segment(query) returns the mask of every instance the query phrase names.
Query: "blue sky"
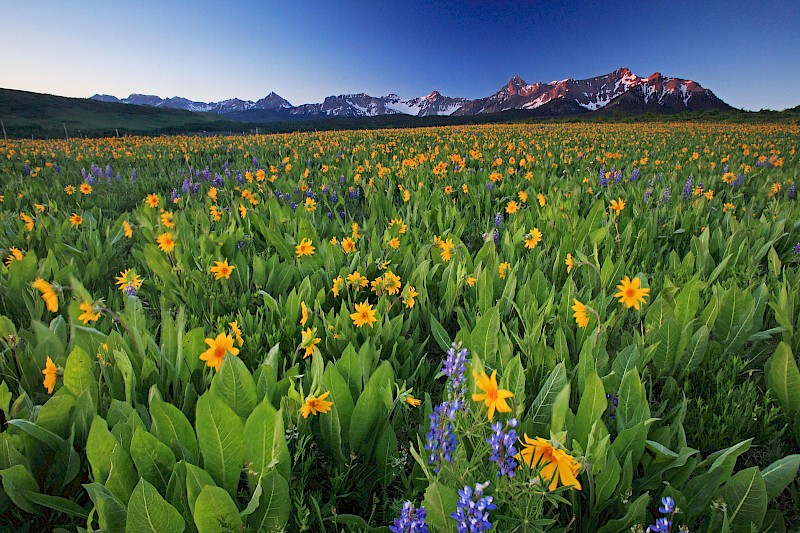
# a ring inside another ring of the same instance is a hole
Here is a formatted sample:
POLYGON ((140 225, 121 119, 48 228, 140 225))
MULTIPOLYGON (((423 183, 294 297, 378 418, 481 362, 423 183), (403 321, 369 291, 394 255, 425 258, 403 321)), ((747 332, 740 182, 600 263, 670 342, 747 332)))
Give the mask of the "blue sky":
POLYGON ((362 92, 378 96, 394 92, 405 98, 423 95, 435 89, 446 95, 473 98, 490 95, 516 74, 528 82, 591 77, 625 66, 643 77, 658 71, 665 75, 693 79, 735 107, 782 109, 800 104, 800 2, 697 0, 689 3, 633 1, 517 2, 433 2, 396 0, 392 2, 246 2, 97 2, 88 0, 79 2, 31 1, 3 3, 0 26, 0 87, 79 97, 102 93, 123 97, 134 92, 212 101, 228 98, 258 99, 273 90, 295 105, 319 101, 331 94, 362 92))

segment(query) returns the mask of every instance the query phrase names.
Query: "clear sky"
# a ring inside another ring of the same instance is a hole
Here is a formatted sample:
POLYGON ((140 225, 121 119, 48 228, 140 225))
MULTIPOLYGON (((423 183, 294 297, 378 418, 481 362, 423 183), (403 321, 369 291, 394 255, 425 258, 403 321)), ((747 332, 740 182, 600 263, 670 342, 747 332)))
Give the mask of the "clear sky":
POLYGON ((733 106, 749 109, 782 109, 800 104, 800 1, 696 0, 691 2, 607 1, 477 2, 375 1, 353 2, 317 1, 167 1, 155 2, 0 0, 0 87, 78 97, 101 93, 123 97, 133 93, 180 96, 199 101, 216 101, 234 97, 256 100, 273 90, 295 105, 319 101, 332 94, 363 92, 376 96, 394 92, 403 97, 421 96, 435 89, 446 95, 473 98, 489 96, 516 74, 528 82, 597 76, 624 66, 643 77, 659 70, 663 75, 693 79, 733 106))

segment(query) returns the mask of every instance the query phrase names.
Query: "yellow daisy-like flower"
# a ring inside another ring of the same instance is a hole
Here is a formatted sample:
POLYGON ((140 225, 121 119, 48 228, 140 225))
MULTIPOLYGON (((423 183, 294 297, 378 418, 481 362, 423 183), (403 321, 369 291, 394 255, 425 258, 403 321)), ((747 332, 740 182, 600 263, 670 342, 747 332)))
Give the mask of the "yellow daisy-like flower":
POLYGON ((52 394, 57 381, 57 374, 58 370, 56 366, 50 357, 51 356, 47 356, 46 365, 45 369, 42 372, 44 376, 43 386, 47 389, 48 394, 52 394))
POLYGON ((171 229, 175 227, 175 224, 173 220, 173 213, 165 211, 160 215, 161 222, 166 228, 171 229))
POLYGON ((309 318, 309 314, 308 309, 304 301, 301 301, 301 315, 300 324, 301 326, 305 326, 309 318))
POLYGON ((440 240, 438 245, 441 250, 441 257, 445 262, 449 262, 452 257, 452 252, 455 246, 451 238, 446 240, 440 240))
POLYGON ((87 183, 82 183, 79 188, 80 192, 85 195, 88 195, 92 193, 92 186, 87 183))
POLYGON ((581 490, 581 485, 575 476, 580 472, 581 464, 565 451, 554 446, 548 441, 540 437, 531 440, 525 433, 524 440, 519 439, 522 447, 516 458, 531 468, 541 467, 540 474, 545 481, 551 481, 547 490, 554 491, 559 484, 581 490))
POLYGON ((333 279, 332 292, 334 296, 334 297, 338 297, 343 283, 341 276, 339 276, 333 279))
POLYGON ((229 279, 232 272, 236 267, 233 265, 229 265, 226 258, 224 262, 215 261, 215 266, 210 267, 210 272, 214 274, 216 280, 223 279, 221 278, 229 279))
POLYGON ((525 191, 519 191, 518 193, 518 197, 522 203, 527 203, 528 198, 529 196, 527 192, 525 191))
POLYGON ((100 316, 100 312, 95 305, 91 302, 81 302, 80 306, 80 310, 84 312, 77 318, 85 324, 98 320, 100 316))
POLYGON ((625 203, 621 198, 620 198, 616 200, 612 200, 611 203, 610 210, 614 211, 616 215, 620 215, 618 214, 624 209, 626 204, 625 203))
POLYGON ((317 328, 308 328, 302 332, 301 339, 301 345, 305 350, 304 355, 304 359, 312 355, 317 344, 321 342, 320 338, 316 337, 317 328))
POLYGON ((212 186, 207 193, 207 195, 212 201, 213 202, 217 202, 217 198, 218 192, 217 188, 212 186))
POLYGON ((511 199, 506 206, 505 211, 508 214, 514 214, 518 211, 519 207, 519 205, 516 201, 512 200, 511 199))
POLYGON ((505 279, 507 275, 507 273, 510 268, 510 263, 506 262, 503 262, 499 264, 498 268, 498 272, 501 279, 505 279))
POLYGON ((122 224, 124 232, 125 237, 130 239, 131 237, 132 239, 133 232, 133 228, 129 222, 127 221, 123 221, 122 224))
POLYGON ((415 299, 419 294, 413 286, 407 285, 406 289, 406 293, 403 301, 404 305, 408 308, 413 308, 415 304, 415 299))
POLYGON ((355 307, 356 311, 350 315, 351 318, 355 326, 360 327, 366 324, 371 327, 377 320, 375 312, 372 305, 365 302, 363 303, 358 303, 355 307))
POLYGON ((237 342, 240 347, 243 346, 244 341, 241 330, 238 326, 237 321, 235 321, 228 323, 232 331, 236 338, 237 342))
POLYGON ((316 210, 316 201, 312 198, 308 197, 305 201, 305 207, 306 211, 311 212, 317 211, 316 210))
POLYGON ((239 349, 234 347, 234 339, 225 333, 219 333, 216 338, 206 338, 205 341, 209 348, 200 355, 200 359, 206 362, 207 366, 212 367, 218 372, 225 356, 229 353, 234 356, 239 355, 239 349))
POLYGON ((325 413, 329 412, 333 402, 324 400, 329 396, 329 390, 318 397, 311 395, 308 396, 304 404, 301 408, 301 413, 304 418, 308 418, 309 415, 325 414, 325 413))
POLYGON ((31 217, 25 213, 20 213, 20 218, 25 223, 26 229, 31 232, 34 226, 34 221, 32 217, 31 217))
POLYGON ((541 207, 544 207, 546 204, 546 199, 544 195, 540 193, 538 194, 537 195, 537 199, 541 207))
POLYGON ((525 241, 525 246, 529 249, 533 249, 541 242, 542 238, 542 232, 535 227, 530 231, 529 236, 525 241))
POLYGON ((170 232, 165 232, 158 236, 157 240, 159 248, 166 253, 169 253, 173 251, 176 243, 173 236, 170 232))
POLYGON ((421 406, 421 400, 416 398, 409 394, 405 397, 405 402, 409 405, 414 408, 419 407, 420 404, 421 406))
POLYGON ((482 393, 472 394, 473 401, 478 402, 483 401, 488 409, 488 417, 491 422, 495 412, 506 413, 511 412, 511 407, 506 403, 506 399, 515 396, 510 391, 503 389, 499 389, 496 377, 497 372, 495 369, 490 378, 483 370, 480 375, 473 370, 473 375, 476 381, 476 386, 484 392, 482 393))
POLYGON ((76 213, 73 213, 70 217, 69 221, 72 227, 75 228, 79 227, 82 224, 83 220, 81 216, 76 213))
POLYGON ((146 197, 146 201, 147 205, 151 208, 155 208, 158 207, 160 201, 159 196, 153 193, 146 197))
POLYGON ((132 269, 128 268, 120 273, 120 275, 115 278, 119 289, 124 292, 128 286, 132 286, 134 290, 138 290, 141 286, 142 282, 142 278, 132 269))
POLYGON ((394 295, 398 293, 401 287, 401 280, 399 276, 388 270, 383 276, 385 287, 387 291, 390 295, 394 295))
POLYGON ((5 262, 6 266, 10 266, 13 261, 21 261, 24 256, 23 252, 15 247, 10 247, 9 250, 10 254, 7 257, 5 262))
POLYGON ((239 207, 238 207, 240 214, 241 218, 243 218, 245 217, 247 213, 247 209, 243 204, 239 204, 239 207))
POLYGON ((315 247, 312 245, 312 241, 309 239, 302 239, 300 244, 296 245, 296 257, 299 258, 305 256, 310 256, 314 254, 315 247))
POLYGON ((628 308, 632 307, 639 311, 640 304, 644 303, 646 298, 649 294, 650 289, 641 287, 641 282, 640 278, 636 277, 632 280, 626 275, 621 281, 620 285, 616 286, 619 291, 613 295, 618 298, 620 303, 624 304, 628 308))
POLYGON ((467 277, 466 280, 467 284, 471 287, 473 287, 477 281, 477 278, 473 277, 467 277))
POLYGON ((400 247, 400 241, 397 237, 394 237, 388 242, 388 246, 396 250, 400 247))
POLYGON ((341 245, 346 255, 347 254, 348 254, 355 251, 356 247, 355 242, 350 238, 345 238, 341 241, 341 245))
POLYGON ((574 313, 574 317, 578 326, 584 329, 588 324, 589 319, 586 311, 586 306, 582 303, 576 299, 574 299, 574 304, 571 308, 575 311, 574 313))
POLYGON ((574 262, 571 253, 568 253, 565 260, 565 263, 567 267, 567 273, 570 273, 574 266, 574 262))
POLYGON ((64 188, 64 192, 68 195, 72 195, 75 193, 76 189, 74 185, 68 185, 64 188))
POLYGON ((32 284, 32 287, 42 293, 41 297, 45 303, 48 310, 52 312, 58 312, 58 297, 56 292, 52 285, 41 278, 37 278, 32 284))

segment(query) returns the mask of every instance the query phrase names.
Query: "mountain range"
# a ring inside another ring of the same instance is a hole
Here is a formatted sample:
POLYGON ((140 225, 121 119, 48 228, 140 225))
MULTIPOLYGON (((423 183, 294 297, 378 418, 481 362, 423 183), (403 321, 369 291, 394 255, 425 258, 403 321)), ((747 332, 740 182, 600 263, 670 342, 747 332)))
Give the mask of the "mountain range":
POLYGON ((217 102, 200 102, 181 97, 162 98, 153 95, 133 94, 121 100, 113 96, 96 94, 91 99, 108 102, 216 113, 230 119, 246 122, 295 121, 340 117, 367 117, 402 114, 417 116, 445 115, 450 116, 472 116, 512 110, 529 110, 540 116, 569 116, 603 111, 630 114, 652 113, 665 114, 713 109, 728 110, 734 109, 721 100, 710 90, 691 80, 664 76, 657 72, 647 77, 638 76, 625 67, 607 74, 583 80, 569 78, 559 81, 528 83, 516 76, 492 95, 476 99, 456 98, 443 95, 436 91, 418 98, 404 99, 394 94, 377 97, 362 93, 327 96, 323 102, 293 106, 290 102, 273 92, 257 101, 234 98, 217 102))

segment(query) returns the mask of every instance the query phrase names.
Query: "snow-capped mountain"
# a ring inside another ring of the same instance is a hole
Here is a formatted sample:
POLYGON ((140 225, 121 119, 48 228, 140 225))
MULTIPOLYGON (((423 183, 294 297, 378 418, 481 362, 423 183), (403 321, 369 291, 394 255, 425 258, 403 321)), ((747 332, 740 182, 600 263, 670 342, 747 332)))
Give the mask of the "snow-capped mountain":
POLYGON ((154 95, 132 94, 126 98, 120 99, 113 96, 95 94, 90 99, 102 101, 139 105, 146 105, 154 107, 162 107, 180 109, 197 112, 213 112, 221 114, 226 114, 256 109, 265 110, 269 109, 292 108, 289 102, 273 92, 258 101, 243 100, 236 98, 210 103, 194 101, 178 96, 164 99, 154 95))
POLYGON ((657 72, 646 78, 638 76, 625 67, 607 74, 583 80, 568 79, 528 84, 517 75, 492 95, 474 100, 444 96, 437 91, 417 98, 403 99, 395 94, 377 97, 363 93, 328 96, 323 102, 293 106, 286 100, 273 92, 258 101, 243 100, 235 98, 218 102, 204 103, 177 97, 164 99, 153 95, 132 94, 121 100, 109 95, 95 95, 90 98, 101 101, 174 108, 200 112, 214 112, 231 119, 247 122, 261 122, 349 117, 369 117, 400 114, 419 116, 442 115, 469 116, 513 110, 526 110, 538 115, 574 115, 605 110, 627 114, 646 113, 672 113, 710 109, 732 109, 711 92, 692 80, 666 77, 657 72))
POLYGON ((568 79, 543 83, 528 84, 518 77, 512 78, 508 84, 489 97, 471 101, 453 114, 458 115, 472 115, 516 109, 558 108, 562 111, 554 114, 573 114, 567 111, 581 112, 580 108, 590 111, 598 111, 625 95, 626 107, 631 107, 634 102, 640 102, 639 107, 650 111, 671 113, 683 111, 715 108, 724 109, 729 107, 711 92, 692 80, 664 77, 658 72, 647 78, 639 77, 626 68, 621 68, 608 74, 583 80, 568 79))

